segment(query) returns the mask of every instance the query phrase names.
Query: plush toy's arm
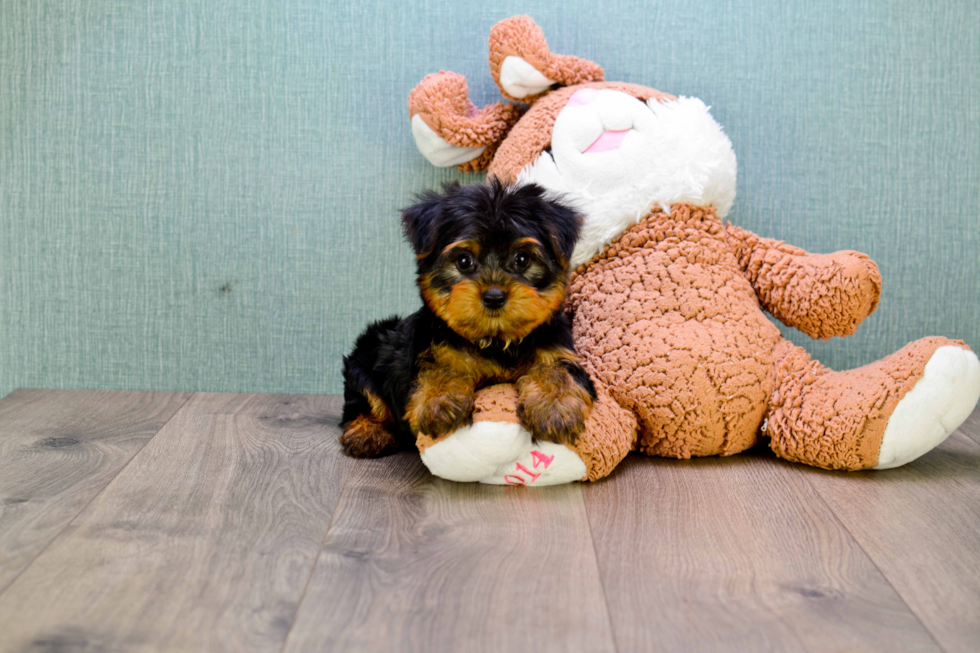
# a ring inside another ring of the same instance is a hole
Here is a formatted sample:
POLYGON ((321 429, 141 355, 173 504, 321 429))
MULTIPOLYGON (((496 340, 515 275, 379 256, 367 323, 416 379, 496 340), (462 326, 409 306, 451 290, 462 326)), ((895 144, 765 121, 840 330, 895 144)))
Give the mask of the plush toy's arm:
POLYGON ((725 227, 727 238, 743 272, 752 285, 763 307, 783 323, 796 328, 814 338, 827 339, 833 336, 845 336, 854 333, 861 322, 877 307, 881 285, 881 278, 876 264, 864 254, 851 251, 841 251, 826 255, 814 254, 772 239, 763 238, 729 224, 725 227))

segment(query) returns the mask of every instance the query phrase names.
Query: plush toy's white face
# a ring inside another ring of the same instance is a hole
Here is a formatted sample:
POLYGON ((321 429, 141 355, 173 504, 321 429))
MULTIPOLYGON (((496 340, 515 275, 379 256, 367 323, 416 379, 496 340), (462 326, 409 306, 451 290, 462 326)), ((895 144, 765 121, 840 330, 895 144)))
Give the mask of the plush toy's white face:
POLYGON ((652 100, 646 103, 620 91, 595 89, 586 87, 573 94, 554 122, 550 152, 546 151, 519 175, 518 182, 536 182, 557 193, 561 193, 585 215, 586 222, 571 264, 576 266, 588 260, 654 207, 683 202, 714 206, 720 218, 728 214, 735 196, 736 162, 731 143, 700 100, 688 97, 666 102, 652 100))

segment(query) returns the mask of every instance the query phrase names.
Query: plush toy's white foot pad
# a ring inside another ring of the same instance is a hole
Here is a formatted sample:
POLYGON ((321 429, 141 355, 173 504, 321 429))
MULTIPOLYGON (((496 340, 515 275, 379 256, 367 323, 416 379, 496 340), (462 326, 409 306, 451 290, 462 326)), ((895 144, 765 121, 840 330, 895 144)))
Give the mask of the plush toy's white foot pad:
POLYGON ((434 475, 451 481, 538 486, 560 484, 581 480, 586 476, 586 467, 581 458, 566 446, 548 442, 535 442, 528 431, 519 424, 511 422, 481 421, 461 429, 423 450, 421 454, 422 461, 434 475))
POLYGON ((522 58, 512 55, 506 57, 501 65, 499 76, 500 84, 506 92, 515 98, 521 98, 543 92, 556 82, 546 77, 531 64, 522 58))
POLYGON ((911 462, 943 442, 971 413, 980 399, 980 361, 973 352, 954 346, 945 346, 937 349, 926 364, 923 375, 897 405, 886 426, 879 454, 877 469, 890 469, 911 462))

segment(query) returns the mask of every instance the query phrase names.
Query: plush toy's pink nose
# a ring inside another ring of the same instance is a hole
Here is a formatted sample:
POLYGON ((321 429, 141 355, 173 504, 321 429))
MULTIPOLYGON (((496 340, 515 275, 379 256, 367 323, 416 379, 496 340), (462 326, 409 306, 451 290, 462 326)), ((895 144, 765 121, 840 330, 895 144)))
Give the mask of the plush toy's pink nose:
POLYGON ((566 106, 573 106, 586 105, 594 101, 597 97, 599 93, 598 90, 590 88, 583 88, 574 93, 568 101, 566 106))

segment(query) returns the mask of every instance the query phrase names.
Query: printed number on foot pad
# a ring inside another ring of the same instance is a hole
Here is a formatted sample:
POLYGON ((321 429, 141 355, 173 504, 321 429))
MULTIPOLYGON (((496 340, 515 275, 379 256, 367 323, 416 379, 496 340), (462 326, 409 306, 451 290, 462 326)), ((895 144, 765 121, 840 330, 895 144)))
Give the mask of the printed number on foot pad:
MULTIPOLYGON (((533 483, 541 476, 541 472, 535 472, 529 469, 521 463, 517 461, 513 474, 508 474, 503 477, 506 483, 512 485, 528 485, 533 483), (526 475, 529 478, 525 478, 522 474, 526 475)), ((542 465, 546 470, 554 460, 554 456, 549 456, 537 450, 532 450, 530 454, 533 460, 533 468, 537 469, 542 465)))

